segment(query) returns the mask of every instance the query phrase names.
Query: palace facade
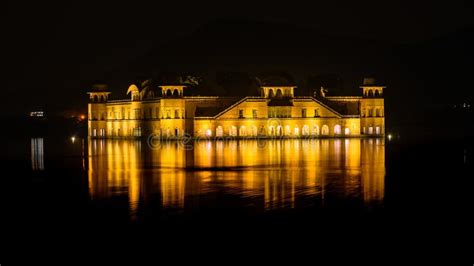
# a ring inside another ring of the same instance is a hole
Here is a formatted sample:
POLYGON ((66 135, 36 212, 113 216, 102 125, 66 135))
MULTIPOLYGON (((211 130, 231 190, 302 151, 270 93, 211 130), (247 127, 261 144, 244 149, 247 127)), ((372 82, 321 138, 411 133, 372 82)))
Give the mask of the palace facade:
POLYGON ((144 137, 155 135, 163 137, 178 138, 188 136, 210 138, 232 137, 245 138, 268 137, 342 137, 383 136, 385 132, 383 86, 375 84, 374 79, 365 79, 361 89, 361 96, 326 96, 322 87, 320 94, 309 96, 295 96, 296 86, 264 86, 260 88, 260 96, 234 97, 204 96, 185 96, 186 85, 167 85, 154 88, 148 80, 129 86, 127 93, 129 99, 119 100, 109 100, 110 91, 104 86, 96 86, 89 92, 88 117, 88 135, 92 138, 121 138, 144 137))

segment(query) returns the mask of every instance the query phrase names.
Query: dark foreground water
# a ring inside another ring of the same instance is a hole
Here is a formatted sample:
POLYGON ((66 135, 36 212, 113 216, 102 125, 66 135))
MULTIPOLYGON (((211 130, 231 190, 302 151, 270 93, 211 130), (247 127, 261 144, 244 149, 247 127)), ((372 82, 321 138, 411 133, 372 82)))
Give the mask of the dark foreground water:
POLYGON ((146 142, 129 140, 100 140, 34 138, 8 141, 5 145, 7 152, 2 156, 5 172, 3 179, 15 183, 10 188, 14 195, 8 202, 12 209, 5 218, 12 222, 17 233, 25 241, 41 243, 41 239, 58 237, 63 244, 81 237, 93 242, 132 237, 136 239, 163 237, 179 242, 189 238, 201 240, 213 236, 223 241, 243 240, 247 245, 255 245, 258 241, 291 236, 296 241, 314 238, 350 241, 354 244, 365 238, 386 239, 390 237, 420 237, 427 240, 459 234, 471 212, 470 198, 461 192, 466 181, 472 178, 472 143, 468 140, 428 140, 340 139, 241 141, 201 141, 184 146, 174 142, 163 143, 152 147, 146 142))

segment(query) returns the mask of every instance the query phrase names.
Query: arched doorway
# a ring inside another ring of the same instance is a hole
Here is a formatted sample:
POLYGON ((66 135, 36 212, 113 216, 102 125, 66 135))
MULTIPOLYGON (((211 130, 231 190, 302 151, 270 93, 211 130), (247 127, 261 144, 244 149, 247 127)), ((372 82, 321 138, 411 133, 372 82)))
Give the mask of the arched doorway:
POLYGON ((300 134, 299 130, 299 129, 300 128, 296 127, 294 129, 294 134, 295 136, 299 136, 299 132, 300 134))
POLYGON ((308 136, 309 134, 309 127, 308 125, 304 125, 302 129, 302 135, 304 136, 308 136))
POLYGON ((341 133, 341 126, 339 125, 335 125, 334 130, 334 134, 336 135, 340 135, 341 133))
POLYGON ((239 130, 239 136, 243 136, 243 137, 247 136, 246 126, 245 128, 245 126, 241 126, 239 130))
POLYGON ((344 130, 344 134, 346 135, 350 135, 350 129, 349 128, 345 128, 344 130))
POLYGON ((223 135, 223 130, 222 126, 218 126, 216 129, 216 136, 218 137, 222 137, 223 135))
POLYGON ((372 127, 368 127, 368 134, 371 135, 373 134, 373 127, 371 126, 372 127))
POLYGON ((269 136, 274 136, 275 134, 275 127, 273 126, 269 126, 269 136))
POLYGON ((381 129, 378 125, 375 129, 375 134, 380 135, 381 133, 381 129))
POLYGON ((327 125, 323 125, 321 130, 321 134, 324 135, 328 135, 329 133, 329 127, 327 125))
POLYGON ((231 126, 229 131, 229 135, 232 136, 237 136, 237 127, 235 126, 231 126))
POLYGON ((251 129, 251 136, 257 136, 258 135, 257 128, 256 126, 252 126, 251 129))
POLYGON ((277 136, 282 136, 283 132, 282 133, 283 129, 282 131, 282 126, 278 125, 277 128, 277 136))
POLYGON ((319 127, 316 125, 314 125, 312 131, 312 135, 316 136, 319 135, 319 127))
POLYGON ((287 136, 291 135, 291 129, 289 125, 286 125, 285 128, 285 135, 287 136))

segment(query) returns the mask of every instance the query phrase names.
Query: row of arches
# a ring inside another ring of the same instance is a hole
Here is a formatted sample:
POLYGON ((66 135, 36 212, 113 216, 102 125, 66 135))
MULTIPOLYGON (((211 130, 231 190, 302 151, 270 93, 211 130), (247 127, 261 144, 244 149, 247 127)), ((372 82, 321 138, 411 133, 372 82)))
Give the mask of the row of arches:
POLYGON ((367 127, 362 127, 362 134, 369 135, 379 135, 383 134, 383 130, 381 126, 371 126, 367 127))
MULTIPOLYGON (((303 125, 303 127, 290 127, 289 125, 283 126, 279 125, 275 126, 272 125, 267 127, 263 126, 259 128, 256 126, 241 126, 239 127, 235 126, 231 126, 225 129, 220 125, 216 127, 215 134, 216 137, 230 136, 235 137, 246 137, 269 136, 317 136, 321 135, 326 136, 330 135, 330 129, 328 125, 324 125, 320 127, 317 124, 312 127, 307 125, 303 125)), ((335 125, 332 131, 332 135, 350 135, 351 133, 350 129, 346 127, 343 129, 341 125, 335 125)), ((209 137, 214 135, 209 128, 204 134, 209 137)))
POLYGON ((384 109, 382 108, 370 108, 366 109, 362 109, 361 114, 362 117, 383 117, 384 115, 384 109))
POLYGON ((273 88, 266 87, 262 88, 262 97, 271 98, 294 97, 293 96, 293 87, 289 87, 273 88))
POLYGON ((367 97, 382 97, 383 93, 382 89, 369 89, 364 91, 364 96, 367 97))
POLYGON ((270 89, 269 92, 268 97, 271 98, 275 97, 279 98, 283 97, 283 93, 281 89, 277 89, 275 93, 274 94, 274 90, 272 89, 270 89))
MULTIPOLYGON (((93 137, 139 137, 144 136, 142 127, 135 127, 133 128, 129 128, 128 130, 120 128, 112 128, 106 129, 102 128, 98 129, 96 128, 92 128, 89 135, 93 137)), ((177 127, 168 127, 166 128, 154 128, 154 133, 156 136, 169 137, 182 137, 185 131, 177 127)))
POLYGON ((109 98, 105 95, 91 95, 90 100, 91 102, 96 103, 103 103, 107 102, 107 98, 109 98))
POLYGON ((169 89, 167 89, 162 91, 163 95, 163 96, 170 97, 179 97, 183 96, 183 92, 178 90, 179 89, 173 89, 175 90, 169 89))

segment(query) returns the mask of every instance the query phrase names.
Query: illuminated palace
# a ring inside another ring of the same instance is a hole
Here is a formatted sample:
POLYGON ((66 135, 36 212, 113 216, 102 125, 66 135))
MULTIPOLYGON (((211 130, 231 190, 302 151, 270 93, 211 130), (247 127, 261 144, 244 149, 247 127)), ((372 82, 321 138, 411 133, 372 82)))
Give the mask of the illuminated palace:
POLYGON ((179 138, 185 136, 212 138, 219 137, 253 138, 258 137, 336 137, 383 136, 385 132, 383 86, 375 84, 374 79, 365 79, 361 88, 362 96, 327 96, 324 89, 314 95, 308 96, 295 96, 296 86, 261 86, 260 96, 234 97, 206 96, 187 96, 183 93, 187 88, 182 85, 165 85, 154 88, 149 80, 130 85, 126 93, 131 98, 123 100, 108 100, 110 92, 106 86, 96 86, 89 92, 90 102, 88 106, 88 135, 92 138, 121 138, 149 136, 153 134, 164 137, 179 138))

